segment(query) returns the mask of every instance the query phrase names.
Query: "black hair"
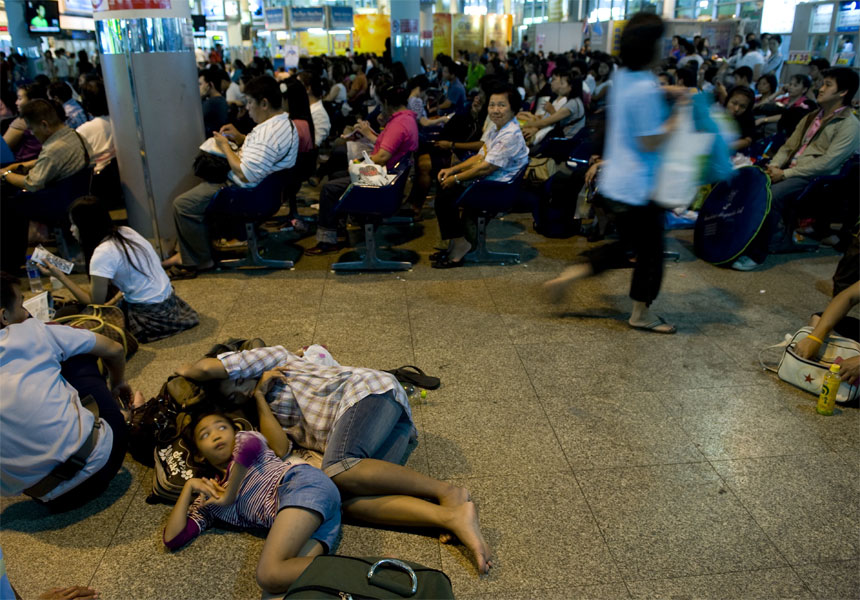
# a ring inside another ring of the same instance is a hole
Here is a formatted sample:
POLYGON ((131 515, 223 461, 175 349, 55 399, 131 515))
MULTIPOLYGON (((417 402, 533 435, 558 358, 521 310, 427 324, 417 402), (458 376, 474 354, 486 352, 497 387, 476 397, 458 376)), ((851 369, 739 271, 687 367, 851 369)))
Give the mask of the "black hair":
POLYGON ((273 77, 266 75, 262 75, 247 82, 243 93, 259 104, 265 99, 268 103, 271 110, 277 110, 281 108, 282 104, 282 97, 280 87, 278 83, 273 77))
POLYGON ((817 67, 821 71, 823 71, 830 68, 830 62, 825 58, 818 57, 810 60, 807 66, 813 66, 817 67))
POLYGON ((52 82, 47 76, 43 74, 39 74, 34 78, 34 82, 47 88, 50 88, 52 82))
POLYGON ((122 251, 130 266, 142 274, 145 274, 133 259, 130 250, 138 249, 148 262, 150 260, 139 243, 125 237, 110 217, 110 212, 98 197, 90 195, 78 198, 71 205, 69 209, 69 217, 78 228, 82 249, 88 264, 97 246, 106 241, 113 241, 122 251))
POLYGON ((20 293, 20 279, 4 271, 0 271, 0 308, 11 311, 18 294, 20 293))
POLYGON ((414 77, 410 80, 407 86, 409 90, 415 89, 417 87, 422 91, 427 90, 430 86, 429 80, 426 76, 422 74, 414 77))
POLYGON ((726 106, 733 95, 742 95, 748 99, 749 101, 747 109, 744 115, 752 112, 755 101, 755 96, 752 90, 745 86, 734 86, 728 90, 726 97, 726 106))
POLYGON ((693 88, 697 87, 697 72, 685 65, 685 67, 678 69, 676 72, 677 81, 685 87, 689 88, 693 88))
POLYGON ((713 80, 716 76, 719 71, 718 67, 714 66, 710 66, 706 68, 703 78, 705 82, 713 83, 713 80))
POLYGON ((749 51, 758 50, 761 46, 760 41, 756 39, 752 39, 747 42, 747 44, 749 51))
POLYGON ((489 96, 496 95, 506 95, 512 112, 516 115, 522 104, 522 99, 519 93, 514 86, 506 83, 499 83, 491 89, 487 97, 489 105, 489 96))
MULTIPOLYGON (((211 416, 217 416, 229 423, 235 432, 237 429, 233 419, 217 408, 208 405, 207 407, 199 411, 193 413, 190 420, 182 429, 180 433, 182 438, 186 443, 190 452, 189 464, 201 475, 207 476, 218 477, 222 475, 214 466, 204 459, 198 459, 199 451, 196 440, 195 429, 204 418, 211 416)), ((222 380, 218 380, 212 383, 220 384, 222 380)))
POLYGON ((679 38, 679 45, 684 51, 686 55, 691 55, 696 53, 696 49, 692 42, 691 42, 685 38, 679 38))
POLYGON ((758 82, 761 82, 762 78, 769 84, 772 94, 778 90, 778 83, 776 77, 773 73, 768 73, 759 77, 758 82))
POLYGON ((253 67, 247 67, 245 70, 244 68, 240 77, 240 81, 246 84, 260 76, 261 72, 257 69, 253 67))
POLYGON ((380 100, 391 109, 407 105, 409 92, 405 88, 395 85, 389 81, 382 86, 378 93, 380 100))
POLYGON ((51 84, 49 88, 49 95, 63 104, 72 98, 72 90, 68 85, 60 81, 58 81, 51 84))
POLYGON ((82 106, 92 117, 107 116, 109 112, 104 84, 100 81, 86 82, 81 90, 82 102, 82 106))
POLYGON ((310 92, 313 96, 319 99, 323 97, 323 87, 321 79, 319 75, 315 74, 310 74, 310 76, 306 78, 306 85, 310 92))
POLYGON ((397 61, 392 64, 391 69, 391 73, 393 77, 395 85, 401 85, 405 84, 408 80, 408 75, 405 67, 403 63, 399 61, 397 61))
POLYGON ((47 99, 41 98, 30 100, 28 95, 28 101, 21 106, 20 115, 28 124, 39 123, 46 120, 50 126, 55 126, 62 124, 65 120, 65 113, 61 106, 47 99))
POLYGON ((798 73, 791 76, 789 80, 794 80, 807 90, 809 90, 812 86, 812 81, 810 77, 805 74, 798 73))
POLYGON ((741 66, 733 71, 733 75, 737 77, 738 76, 745 78, 747 81, 752 82, 753 76, 753 70, 749 67, 745 66, 741 66))
POLYGON ((198 72, 198 76, 203 78, 205 82, 213 86, 216 90, 220 91, 220 84, 222 80, 221 70, 218 68, 209 68, 207 69, 202 69, 198 72))
POLYGON ((314 125, 311 113, 309 99, 304 85, 296 78, 291 78, 286 81, 286 89, 284 96, 287 103, 287 108, 291 120, 304 120, 307 124, 310 131, 310 135, 311 139, 315 139, 314 125))
POLYGON ((620 44, 620 53, 622 64, 632 71, 642 71, 653 61, 656 50, 656 45, 663 35, 665 27, 662 19, 657 14, 640 12, 631 18, 622 33, 620 44))
POLYGON ((782 43, 782 39, 781 35, 777 34, 770 34, 770 39, 775 40, 781 45, 782 43))
POLYGON ((850 105, 858 90, 858 85, 860 85, 860 77, 853 69, 845 67, 839 67, 826 70, 822 72, 822 78, 830 78, 835 81, 839 92, 847 92, 843 98, 843 105, 850 105))
POLYGON ((567 99, 570 100, 582 97, 583 91, 582 85, 583 81, 582 77, 576 75, 570 71, 559 71, 557 70, 553 72, 553 76, 566 79, 572 91, 567 95, 567 99))
POLYGON ((39 99, 48 99, 47 88, 41 84, 35 83, 20 85, 18 89, 24 91, 28 101, 39 99))
POLYGON ((675 77, 671 74, 665 71, 658 73, 658 77, 665 77, 667 80, 668 85, 674 85, 675 83, 675 77))

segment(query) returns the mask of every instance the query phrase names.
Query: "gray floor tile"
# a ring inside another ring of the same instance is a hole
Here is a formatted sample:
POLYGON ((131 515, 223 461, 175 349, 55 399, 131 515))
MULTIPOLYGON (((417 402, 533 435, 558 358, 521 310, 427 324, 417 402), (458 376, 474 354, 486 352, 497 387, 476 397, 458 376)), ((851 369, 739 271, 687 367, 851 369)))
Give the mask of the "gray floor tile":
POLYGON ((411 324, 413 342, 416 349, 459 347, 466 348, 485 345, 494 345, 511 342, 507 330, 495 307, 473 307, 461 306, 456 308, 445 307, 423 308, 425 307, 410 308, 409 317, 411 324))
POLYGON ((665 406, 706 457, 716 459, 826 452, 827 447, 819 436, 806 424, 792 415, 780 400, 780 388, 765 380, 764 385, 746 386, 720 389, 690 390, 663 400, 665 406))
POLYGON ((838 452, 853 453, 860 451, 860 409, 837 406, 832 416, 823 416, 817 413, 817 396, 796 388, 782 381, 776 383, 784 392, 782 397, 789 410, 802 422, 819 435, 830 448, 838 452))
POLYGON ((503 590, 487 594, 478 593, 465 595, 457 593, 455 588, 455 594, 458 600, 492 600, 496 599, 503 600, 616 600, 630 598, 626 586, 622 583, 585 586, 541 587, 541 582, 534 582, 534 587, 526 590, 515 590, 509 591, 503 590))
POLYGON ((550 424, 541 407, 535 400, 518 399, 513 402, 506 399, 501 401, 445 403, 422 406, 423 422, 430 472, 433 477, 444 479, 474 477, 489 473, 496 475, 528 475, 535 472, 547 473, 569 471, 560 447, 554 438, 550 424), (463 423, 469 423, 469 427, 463 427, 463 423))
POLYGON ((349 312, 333 313, 319 318, 314 335, 314 343, 322 344, 333 349, 339 347, 368 351, 386 347, 407 348, 412 346, 410 327, 404 311, 403 315, 389 315, 371 314, 359 316, 349 312))
POLYGON ((860 561, 856 560, 815 564, 795 565, 794 569, 813 592, 817 598, 829 600, 848 600, 860 597, 860 561))
POLYGON ((407 530, 392 530, 354 523, 343 525, 343 537, 337 552, 341 555, 361 557, 391 557, 417 563, 435 569, 441 569, 441 559, 439 547, 438 532, 434 531, 411 532, 407 530))
POLYGON ((632 581, 627 583, 633 599, 666 599, 689 598, 721 600, 727 598, 749 600, 758 599, 762 600, 804 598, 814 597, 793 570, 789 568, 781 568, 691 577, 685 577, 647 581, 632 581))
POLYGON ((757 569, 785 566, 784 560, 733 494, 727 492, 717 474, 707 462, 619 469, 580 471, 577 475, 586 498, 596 517, 600 528, 626 581, 702 575, 745 569, 757 569))
POLYGON ((660 400, 661 394, 648 392, 619 395, 575 394, 557 398, 540 398, 569 463, 574 470, 585 469, 702 461, 703 457, 688 436, 670 415, 660 400))
POLYGON ((454 311, 464 307, 494 308, 493 300, 482 278, 468 281, 441 281, 407 280, 406 287, 407 296, 410 309, 424 308, 428 307, 449 308, 454 311))
POLYGON ((495 344, 481 344, 469 346, 433 347, 415 346, 415 363, 428 374, 440 378, 441 388, 429 391, 426 400, 428 404, 468 401, 492 401, 517 402, 534 398, 534 391, 518 354, 513 346, 508 343, 495 344))
POLYGON ((394 274, 363 274, 347 279, 333 277, 326 280, 320 308, 320 314, 352 312, 358 315, 391 313, 401 316, 405 315, 406 301, 406 281, 394 274))
POLYGON ((541 581, 560 588, 621 582, 621 578, 572 476, 555 474, 534 474, 528 478, 528 493, 523 493, 522 477, 494 477, 457 482, 469 488, 479 510, 483 533, 493 552, 494 565, 489 576, 478 578, 469 553, 462 546, 442 545, 442 559, 444 570, 451 578, 458 597, 482 594, 520 594, 540 588, 541 581))
POLYGON ((35 598, 51 587, 62 587, 72 585, 88 585, 102 560, 119 525, 128 511, 138 510, 132 499, 146 477, 139 467, 128 459, 103 495, 83 507, 64 513, 53 514, 26 497, 4 499, 3 508, 0 514, 0 537, 10 580, 23 598, 35 598))
POLYGON ((846 471, 841 460, 835 454, 825 453, 816 455, 808 455, 714 462, 714 467, 777 547, 791 564, 856 559, 860 554, 860 501, 858 495, 860 484, 850 471, 846 471))

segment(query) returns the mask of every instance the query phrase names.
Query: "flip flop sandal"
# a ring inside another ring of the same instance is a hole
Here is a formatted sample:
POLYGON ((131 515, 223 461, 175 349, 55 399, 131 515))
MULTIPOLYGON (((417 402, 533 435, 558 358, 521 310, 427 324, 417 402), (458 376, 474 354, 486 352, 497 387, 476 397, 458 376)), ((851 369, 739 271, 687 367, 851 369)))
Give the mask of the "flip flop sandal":
POLYGON ((661 334, 675 334, 678 329, 671 325, 671 329, 664 330, 656 329, 658 327, 669 324, 662 318, 658 316, 655 321, 652 322, 647 325, 639 325, 627 324, 633 329, 651 332, 661 334))
POLYGON ((449 254, 448 250, 440 250, 430 255, 429 258, 431 261, 436 262, 445 259, 449 254))
POLYGON ((173 266, 166 271, 170 280, 174 281, 179 280, 187 280, 196 278, 198 274, 198 270, 197 269, 180 266, 173 266))
POLYGON ((456 268, 464 266, 465 262, 465 257, 457 261, 449 260, 451 259, 447 256, 431 264, 431 268, 441 269, 445 269, 456 268))
POLYGON ((407 383, 422 388, 430 390, 434 390, 439 388, 441 384, 440 378, 426 375, 424 371, 416 366, 412 365, 405 365, 397 369, 385 371, 394 375, 400 383, 407 383))

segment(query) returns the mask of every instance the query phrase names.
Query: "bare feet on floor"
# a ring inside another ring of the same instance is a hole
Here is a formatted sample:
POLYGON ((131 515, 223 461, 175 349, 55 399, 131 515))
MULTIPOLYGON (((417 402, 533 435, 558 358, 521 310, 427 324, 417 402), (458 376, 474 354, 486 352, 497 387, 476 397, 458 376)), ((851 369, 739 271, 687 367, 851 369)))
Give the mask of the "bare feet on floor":
POLYGON ((473 554, 477 570, 480 575, 488 574, 492 566, 491 551, 481 532, 477 510, 473 501, 468 501, 451 509, 451 514, 447 527, 473 554))
MULTIPOLYGON (((443 506, 456 507, 472 500, 467 489, 460 487, 452 486, 450 492, 442 496, 438 503, 443 506)), ((439 541, 444 544, 456 543, 457 539, 452 532, 443 530, 439 536, 439 541)))
POLYGON ((558 303, 562 301, 567 290, 576 280, 590 276, 593 272, 590 264, 586 263, 580 263, 567 268, 557 277, 544 283, 543 288, 547 301, 554 303, 558 303))
POLYGON ((161 264, 164 269, 168 269, 169 267, 181 265, 181 256, 179 252, 176 252, 175 254, 164 260, 163 260, 161 264))

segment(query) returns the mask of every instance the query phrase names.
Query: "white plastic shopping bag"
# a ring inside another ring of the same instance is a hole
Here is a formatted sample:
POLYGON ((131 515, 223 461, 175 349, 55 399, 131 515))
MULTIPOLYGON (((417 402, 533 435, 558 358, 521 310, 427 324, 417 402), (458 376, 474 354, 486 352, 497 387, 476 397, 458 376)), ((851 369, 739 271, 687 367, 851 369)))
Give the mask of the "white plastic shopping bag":
POLYGON ((375 163, 371 160, 367 152, 363 152, 363 160, 360 162, 354 162, 349 164, 349 171, 351 183, 357 185, 375 187, 380 187, 388 184, 394 178, 388 175, 386 167, 375 163))
POLYGON ((716 135, 715 133, 697 132, 694 127, 692 111, 691 107, 681 107, 678 119, 678 125, 661 152, 660 165, 658 170, 654 198, 655 203, 667 209, 687 208, 693 201, 706 173, 716 135))

